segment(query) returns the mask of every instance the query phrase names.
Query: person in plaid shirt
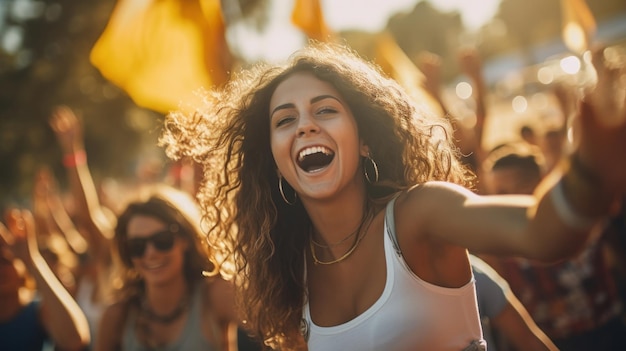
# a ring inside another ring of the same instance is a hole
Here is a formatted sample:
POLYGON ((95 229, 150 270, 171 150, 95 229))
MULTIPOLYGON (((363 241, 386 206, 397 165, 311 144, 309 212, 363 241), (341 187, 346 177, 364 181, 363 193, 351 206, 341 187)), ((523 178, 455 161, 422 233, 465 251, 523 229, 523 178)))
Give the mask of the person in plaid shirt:
MULTIPOLYGON (((616 285, 615 278, 610 269, 604 250, 608 236, 604 235, 610 228, 608 222, 605 227, 599 228, 589 244, 576 256, 558 263, 547 265, 519 258, 488 258, 489 263, 501 275, 505 278, 512 290, 529 312, 537 324, 555 343, 562 350, 626 350, 626 328, 621 318, 623 311, 623 304, 616 285)), ((493 151, 485 163, 487 170, 485 179, 491 192, 501 194, 520 194, 532 192, 543 176, 542 155, 530 145, 518 144, 510 144, 493 151)))

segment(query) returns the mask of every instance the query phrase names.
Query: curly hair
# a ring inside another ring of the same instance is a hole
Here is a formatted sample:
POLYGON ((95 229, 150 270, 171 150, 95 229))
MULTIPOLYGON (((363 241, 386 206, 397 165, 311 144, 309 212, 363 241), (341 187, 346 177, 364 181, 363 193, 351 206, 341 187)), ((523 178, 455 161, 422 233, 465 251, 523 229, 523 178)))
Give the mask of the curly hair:
POLYGON ((301 203, 290 206, 284 203, 278 189, 277 167, 270 148, 270 127, 269 106, 272 95, 279 84, 296 72, 309 72, 319 79, 332 85, 347 103, 355 118, 360 136, 369 147, 371 156, 379 166, 379 182, 367 186, 369 202, 385 203, 396 193, 430 180, 444 180, 471 187, 475 178, 459 161, 459 153, 449 138, 451 128, 446 120, 427 113, 393 80, 383 75, 377 66, 362 59, 350 48, 337 44, 311 42, 308 46, 292 55, 286 64, 273 66, 261 63, 239 73, 224 87, 206 92, 205 105, 189 116, 181 112, 169 113, 159 142, 171 158, 190 157, 204 166, 204 179, 198 196, 203 209, 203 218, 207 226, 208 241, 224 260, 221 265, 222 272, 233 275, 238 287, 238 301, 250 328, 269 345, 291 349, 298 343, 302 310, 306 297, 304 254, 309 238, 310 219, 301 203))
POLYGON ((189 249, 185 257, 183 273, 188 284, 192 286, 206 275, 216 275, 218 267, 211 255, 210 247, 206 244, 204 235, 200 227, 201 213, 194 198, 186 193, 168 186, 161 185, 149 187, 140 191, 137 198, 130 203, 119 216, 115 230, 114 243, 115 252, 121 265, 118 275, 120 285, 117 293, 121 300, 129 301, 139 299, 145 288, 143 279, 133 270, 132 260, 128 251, 127 240, 128 240, 127 229, 129 223, 132 218, 139 215, 152 217, 161 221, 169 228, 177 228, 177 233, 189 243, 189 249))

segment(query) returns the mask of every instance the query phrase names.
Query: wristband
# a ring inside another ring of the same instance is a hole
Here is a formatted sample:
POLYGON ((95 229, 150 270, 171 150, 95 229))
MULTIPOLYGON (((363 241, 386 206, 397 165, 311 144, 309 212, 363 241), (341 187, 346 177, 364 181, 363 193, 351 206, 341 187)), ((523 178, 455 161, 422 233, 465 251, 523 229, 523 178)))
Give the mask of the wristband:
POLYGON ((560 179, 550 191, 550 197, 559 218, 568 226, 573 229, 584 231, 591 229, 596 222, 597 221, 593 218, 581 215, 574 210, 566 198, 563 183, 563 179, 560 179))
POLYGON ((64 166, 67 168, 74 168, 78 166, 81 166, 86 164, 86 154, 84 150, 79 150, 72 154, 68 154, 64 156, 62 161, 64 166))

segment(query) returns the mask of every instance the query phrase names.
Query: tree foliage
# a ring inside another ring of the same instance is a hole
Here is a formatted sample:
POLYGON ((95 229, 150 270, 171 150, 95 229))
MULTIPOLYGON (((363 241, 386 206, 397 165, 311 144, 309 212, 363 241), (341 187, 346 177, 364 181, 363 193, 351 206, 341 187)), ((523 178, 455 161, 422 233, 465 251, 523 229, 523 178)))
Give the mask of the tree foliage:
MULTIPOLYGON (((62 104, 70 106, 82 118, 85 130, 85 142, 91 168, 96 176, 131 176, 136 156, 147 145, 154 145, 159 117, 154 112, 137 108, 125 94, 102 78, 99 73, 89 62, 89 51, 102 31, 115 4, 115 0, 80 1, 76 0, 39 1, 43 5, 39 10, 35 9, 32 18, 21 18, 10 11, 7 12, 4 33, 12 29, 20 28, 23 34, 21 46, 13 52, 1 51, 0 92, 0 190, 0 204, 28 201, 35 172, 42 164, 51 167, 60 179, 64 179, 60 152, 53 133, 47 123, 53 107, 62 104)), ((8 3, 6 7, 9 11, 14 4, 8 3)))

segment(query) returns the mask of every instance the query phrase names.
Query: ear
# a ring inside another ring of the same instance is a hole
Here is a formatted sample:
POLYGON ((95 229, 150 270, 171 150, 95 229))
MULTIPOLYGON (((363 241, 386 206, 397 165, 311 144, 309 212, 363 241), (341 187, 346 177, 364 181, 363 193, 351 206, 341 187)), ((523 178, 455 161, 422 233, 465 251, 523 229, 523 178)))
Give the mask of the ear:
POLYGON ((360 155, 364 157, 368 157, 370 153, 369 148, 361 138, 360 145, 360 155))

